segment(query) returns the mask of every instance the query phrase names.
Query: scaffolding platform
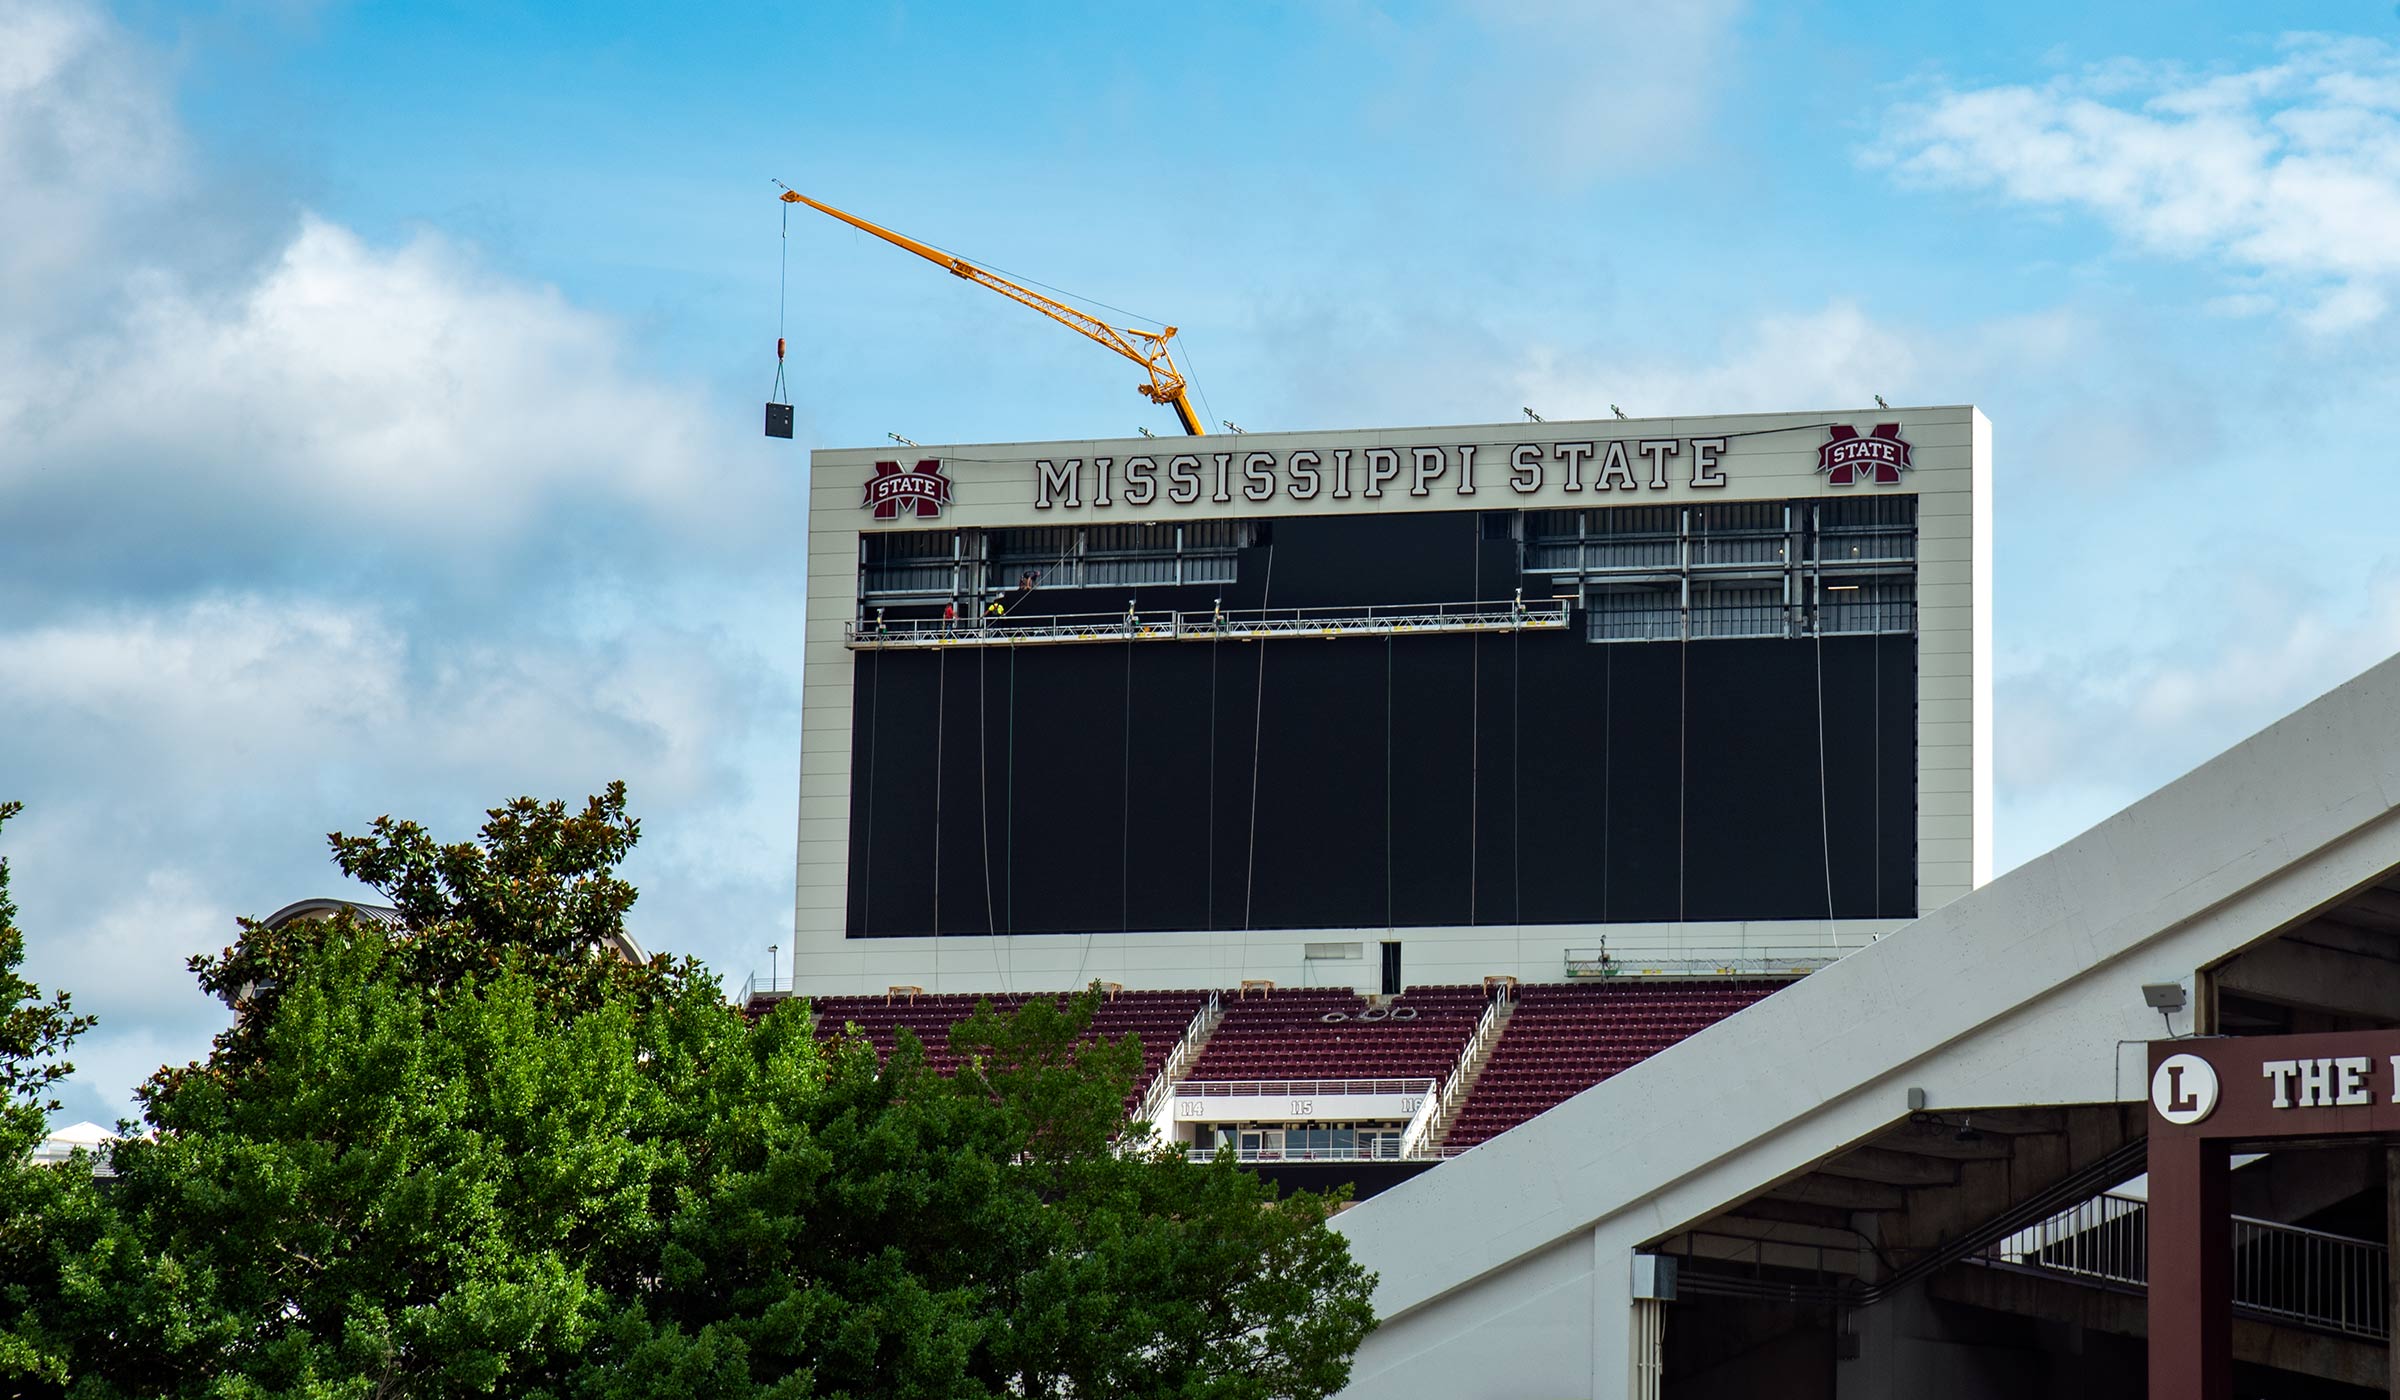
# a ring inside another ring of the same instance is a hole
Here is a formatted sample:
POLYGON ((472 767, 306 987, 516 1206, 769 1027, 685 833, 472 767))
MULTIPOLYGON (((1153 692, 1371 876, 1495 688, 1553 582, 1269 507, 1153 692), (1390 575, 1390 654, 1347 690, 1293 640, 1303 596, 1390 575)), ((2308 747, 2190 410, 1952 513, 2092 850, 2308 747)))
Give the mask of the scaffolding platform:
POLYGON ((845 624, 845 644, 853 650, 924 649, 1122 642, 1244 641, 1428 634, 1562 630, 1570 625, 1571 603, 1567 599, 1402 605, 1362 608, 1289 608, 1192 612, 1131 610, 1114 614, 1012 615, 980 619, 869 619, 845 624))

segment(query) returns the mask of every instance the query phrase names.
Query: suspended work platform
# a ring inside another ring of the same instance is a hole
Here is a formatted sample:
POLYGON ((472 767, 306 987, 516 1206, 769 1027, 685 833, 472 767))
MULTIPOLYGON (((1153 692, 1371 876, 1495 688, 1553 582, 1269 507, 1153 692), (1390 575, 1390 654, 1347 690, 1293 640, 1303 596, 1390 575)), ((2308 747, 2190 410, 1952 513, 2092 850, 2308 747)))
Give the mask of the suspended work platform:
POLYGON ((1327 638, 1421 634, 1563 630, 1570 624, 1571 599, 1400 605, 1362 608, 1287 608, 1191 612, 1130 610, 1114 614, 1002 615, 973 619, 870 619, 846 624, 845 644, 853 650, 907 649, 1144 641, 1169 642, 1327 638))

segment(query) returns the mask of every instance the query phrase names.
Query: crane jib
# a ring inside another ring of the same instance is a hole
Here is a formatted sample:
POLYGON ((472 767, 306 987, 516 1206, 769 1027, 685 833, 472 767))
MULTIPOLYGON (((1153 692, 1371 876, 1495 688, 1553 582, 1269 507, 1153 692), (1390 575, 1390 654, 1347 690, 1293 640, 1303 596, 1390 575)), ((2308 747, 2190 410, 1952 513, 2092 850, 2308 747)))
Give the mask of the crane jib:
POLYGON ((960 258, 808 197, 785 186, 780 199, 787 203, 801 203, 946 268, 954 275, 986 287, 1035 310, 1143 366, 1151 375, 1151 383, 1137 386, 1146 398, 1172 406, 1187 434, 1202 435, 1203 429, 1184 396, 1187 381, 1169 356, 1168 343, 1177 331, 1170 326, 1157 333, 1114 326, 1084 311, 1041 294, 960 258))

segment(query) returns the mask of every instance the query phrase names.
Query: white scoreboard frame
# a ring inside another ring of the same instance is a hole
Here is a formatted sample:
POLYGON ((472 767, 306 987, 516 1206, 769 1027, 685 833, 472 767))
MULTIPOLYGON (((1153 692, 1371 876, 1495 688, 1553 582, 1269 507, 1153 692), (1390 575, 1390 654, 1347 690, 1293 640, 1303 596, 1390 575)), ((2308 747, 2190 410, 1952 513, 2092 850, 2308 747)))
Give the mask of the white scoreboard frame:
POLYGON ((1921 914, 1988 880, 1991 856, 1991 466, 1989 421, 1972 405, 1953 406, 1177 438, 820 450, 811 453, 803 701, 792 979, 803 994, 869 993, 900 983, 934 991, 1058 990, 1104 979, 1133 988, 1230 987, 1245 979, 1374 989, 1381 976, 1376 944, 1400 941, 1409 984, 1462 983, 1501 973, 1529 981, 1564 981, 1567 950, 1607 945, 1657 956, 1735 952, 1760 958, 1819 954, 1864 943, 1906 919, 1105 933, 846 938, 854 658, 843 632, 856 615, 861 534, 872 530, 1028 526, 1477 509, 1529 510, 1791 499, 1895 491, 1917 496, 1917 887, 1921 914), (1896 423, 1910 462, 1898 486, 1830 484, 1819 448, 1896 423), (889 521, 866 505, 871 478, 930 459, 941 461, 948 488, 938 517, 920 517, 916 482, 889 521), (1309 957, 1310 946, 1358 944, 1358 957, 1309 957))

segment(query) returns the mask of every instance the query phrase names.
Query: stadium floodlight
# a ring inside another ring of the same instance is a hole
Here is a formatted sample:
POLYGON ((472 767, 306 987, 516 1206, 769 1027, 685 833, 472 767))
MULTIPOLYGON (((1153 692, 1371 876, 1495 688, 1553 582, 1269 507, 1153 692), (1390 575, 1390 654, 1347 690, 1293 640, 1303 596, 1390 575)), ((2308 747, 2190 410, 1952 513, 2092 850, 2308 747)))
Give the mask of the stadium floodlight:
POLYGON ((2175 1012, 2185 1008, 2187 999, 2185 990, 2181 982, 2156 984, 2143 984, 2142 991, 2147 1005, 2160 1011, 2170 1039, 2175 1038, 2172 1017, 2175 1012))
POLYGON ((1529 407, 1523 407, 1522 411, 1528 419, 1536 423, 1545 423, 1546 419, 1529 407))
POLYGON ((896 443, 917 448, 920 444, 895 432, 888 432, 886 436, 896 443))

